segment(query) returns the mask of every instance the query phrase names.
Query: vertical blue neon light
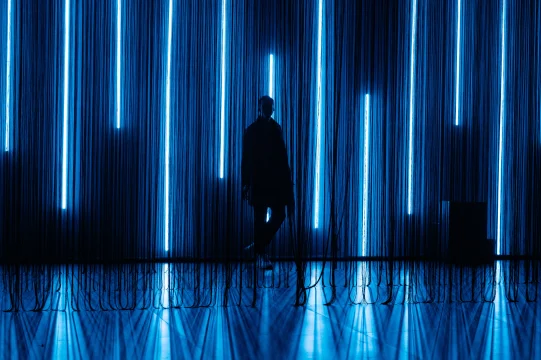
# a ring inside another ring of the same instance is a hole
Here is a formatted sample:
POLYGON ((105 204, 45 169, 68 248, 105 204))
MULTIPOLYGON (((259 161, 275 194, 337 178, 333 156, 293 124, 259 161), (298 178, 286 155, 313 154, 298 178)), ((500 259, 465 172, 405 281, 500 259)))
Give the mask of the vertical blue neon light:
POLYGON ((64 61, 64 84, 63 93, 64 97, 63 112, 63 145, 62 168, 62 209, 67 209, 67 176, 68 154, 68 106, 69 84, 69 54, 70 32, 70 0, 66 0, 65 5, 65 26, 64 61))
POLYGON ((121 87, 120 89, 121 83, 121 23, 122 17, 121 19, 122 11, 121 4, 122 0, 117 0, 117 58, 116 65, 117 69, 116 84, 116 128, 119 129, 121 121, 120 117, 121 107, 121 87))
POLYGON ((498 182, 497 227, 497 247, 496 251, 498 255, 501 253, 501 220, 502 184, 503 153, 503 133, 505 117, 504 118, 505 104, 505 63, 506 41, 505 33, 506 19, 506 0, 503 0, 502 4, 501 41, 501 73, 500 96, 500 108, 499 131, 498 173, 498 182))
POLYGON ((168 28, 167 57, 166 84, 166 105, 165 148, 165 152, 164 156, 165 160, 164 191, 164 217, 165 225, 164 229, 165 237, 165 252, 169 251, 169 225, 170 221, 169 200, 170 152, 170 79, 171 57, 172 20, 173 5, 172 0, 169 0, 168 28))
POLYGON ((457 41, 456 64, 456 78, 455 101, 455 125, 458 126, 459 124, 459 102, 460 102, 459 98, 460 76, 460 63, 461 41, 461 0, 457 0, 458 5, 457 26, 457 41))
POLYGON ((274 99, 274 58, 273 54, 270 54, 269 59, 269 96, 274 99))
POLYGON ((11 19, 12 15, 11 6, 11 0, 8 0, 7 21, 7 47, 6 70, 6 105, 5 138, 5 151, 9 151, 10 143, 9 145, 10 123, 10 111, 11 113, 10 105, 10 101, 11 69, 11 19))
POLYGON ((321 67, 322 57, 322 20, 323 0, 319 0, 318 9, 318 27, 317 60, 317 108, 316 141, 316 159, 315 182, 314 227, 319 229, 319 221, 320 213, 319 215, 320 201, 320 181, 321 173, 320 175, 321 160, 320 156, 321 152, 321 140, 322 94, 322 71, 321 67))
MULTIPOLYGON (((269 96, 274 99, 274 58, 273 54, 270 54, 269 59, 269 96)), ((270 209, 267 209, 267 214, 266 221, 268 222, 271 214, 270 209)))
POLYGON ((417 0, 413 0, 413 9, 411 37, 410 76, 409 106, 409 130, 408 173, 408 198, 407 211, 408 215, 412 215, 413 183, 413 142, 414 110, 414 90, 415 66, 416 34, 417 12, 417 0))
POLYGON ((369 177, 369 157, 370 135, 369 128, 370 130, 370 98, 369 94, 365 94, 364 113, 364 151, 363 174, 362 215, 362 256, 366 256, 367 240, 367 225, 368 199, 369 177))
POLYGON ((226 0, 222 0, 222 29, 221 60, 221 92, 220 121, 220 176, 219 174, 220 179, 224 179, 225 155, 225 98, 226 76, 226 0))

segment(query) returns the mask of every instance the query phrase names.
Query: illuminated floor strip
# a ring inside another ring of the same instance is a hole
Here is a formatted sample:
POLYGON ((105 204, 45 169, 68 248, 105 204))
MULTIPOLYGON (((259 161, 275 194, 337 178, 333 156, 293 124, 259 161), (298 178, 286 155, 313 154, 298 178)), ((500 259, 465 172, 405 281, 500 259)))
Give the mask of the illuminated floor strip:
POLYGON ((411 35, 410 80, 409 103, 409 134, 408 167, 408 192, 407 211, 408 215, 412 215, 413 199, 413 142, 414 112, 414 85, 415 63, 416 41, 417 6, 417 0, 413 0, 413 10, 411 35))
POLYGON ((165 235, 165 251, 169 251, 169 235, 170 231, 169 227, 170 221, 169 198, 169 187, 170 165, 170 79, 171 57, 172 20, 173 5, 172 0, 169 0, 168 28, 167 63, 166 86, 166 116, 165 139, 165 156, 164 197, 164 217, 165 225, 164 229, 165 235))

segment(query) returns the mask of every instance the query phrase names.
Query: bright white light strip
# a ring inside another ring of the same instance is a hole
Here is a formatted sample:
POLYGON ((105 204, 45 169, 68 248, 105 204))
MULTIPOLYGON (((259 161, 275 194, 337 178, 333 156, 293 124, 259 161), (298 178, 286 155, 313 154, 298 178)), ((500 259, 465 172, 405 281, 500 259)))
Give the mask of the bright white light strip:
POLYGON ((364 155, 363 178, 363 198, 362 233, 362 256, 366 256, 367 238, 367 221, 368 199, 369 171, 369 135, 370 103, 369 94, 365 94, 365 99, 364 124, 364 155))
POLYGON ((220 114, 221 118, 220 129, 220 178, 223 179, 224 178, 225 148, 225 96, 226 74, 226 9, 226 0, 223 0, 222 5, 222 38, 221 61, 221 107, 220 114))
MULTIPOLYGON (((273 54, 270 54, 269 61, 269 97, 274 98, 273 92, 274 90, 274 59, 273 54)), ((266 222, 269 222, 270 216, 270 209, 267 210, 267 215, 266 222)))
POLYGON ((168 30, 167 61, 166 84, 166 116, 165 139, 165 156, 164 196, 165 204, 164 208, 165 228, 165 251, 169 251, 169 194, 170 150, 170 79, 171 57, 172 20, 172 15, 173 7, 172 0, 169 0, 168 30))
POLYGON ((461 0, 458 0, 457 34, 457 45, 456 68, 456 89, 455 94, 456 92, 455 109, 455 125, 458 126, 459 124, 459 97, 460 75, 460 61, 461 39, 461 0))
POLYGON ((117 73, 116 80, 117 84, 116 95, 116 126, 118 130, 120 127, 120 117, 121 95, 120 90, 121 78, 121 19, 122 11, 121 4, 122 0, 117 0, 117 65, 117 73))
POLYGON ((64 65, 64 96, 63 117, 64 115, 63 124, 63 155, 62 160, 63 164, 62 171, 62 209, 67 209, 67 174, 68 152, 68 112, 69 78, 69 63, 70 21, 70 0, 66 0, 65 5, 65 32, 64 65))
POLYGON ((415 64, 416 36, 417 10, 417 0, 413 0, 413 9, 411 39, 410 84, 409 105, 409 149, 408 180, 408 202, 407 211, 408 215, 412 215, 412 199, 413 185, 412 187, 413 179, 413 116, 414 112, 413 103, 414 84, 415 64))
POLYGON ((269 65, 269 96, 272 98, 274 98, 274 93, 273 95, 274 87, 274 59, 273 54, 270 54, 269 65))
POLYGON ((501 75, 500 98, 500 110, 499 133, 499 144, 498 167, 498 181, 497 228, 497 243, 496 250, 498 256, 501 251, 500 244, 501 246, 501 214, 502 180, 503 156, 502 152, 503 142, 504 117, 505 105, 505 57, 506 47, 505 36, 506 14, 506 0, 504 0, 502 6, 502 18, 501 31, 502 37, 501 60, 501 75))
POLYGON ((321 87, 322 77, 321 71, 322 41, 322 16, 323 0, 319 0, 318 19, 318 34, 317 57, 317 113, 316 157, 315 189, 314 220, 314 225, 315 229, 319 228, 319 224, 320 188, 320 171, 321 161, 320 157, 321 149, 321 103, 322 91, 321 87))
POLYGON ((6 111, 5 134, 5 151, 9 151, 9 147, 10 119, 10 94, 11 72, 11 18, 12 14, 11 7, 11 0, 8 0, 7 21, 7 48, 6 71, 6 111))

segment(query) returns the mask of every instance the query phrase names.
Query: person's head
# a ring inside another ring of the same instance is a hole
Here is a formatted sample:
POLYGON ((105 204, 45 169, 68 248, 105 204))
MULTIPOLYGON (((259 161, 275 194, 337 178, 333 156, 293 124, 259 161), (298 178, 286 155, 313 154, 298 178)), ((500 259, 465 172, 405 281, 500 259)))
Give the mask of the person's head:
POLYGON ((274 100, 270 97, 266 95, 259 99, 259 111, 261 115, 269 119, 272 115, 274 110, 274 100))

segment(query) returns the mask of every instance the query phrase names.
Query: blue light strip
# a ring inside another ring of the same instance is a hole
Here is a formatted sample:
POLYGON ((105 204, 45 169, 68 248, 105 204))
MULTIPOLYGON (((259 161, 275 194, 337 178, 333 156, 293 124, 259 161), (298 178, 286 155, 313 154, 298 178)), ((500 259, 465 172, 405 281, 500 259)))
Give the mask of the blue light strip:
POLYGON ((320 156, 321 152, 321 137, 322 97, 322 71, 321 67, 322 49, 322 20, 323 0, 319 0, 318 9, 318 34, 317 57, 317 106, 316 153, 315 187, 314 222, 314 228, 319 229, 319 222, 320 192, 320 181, 321 173, 320 175, 321 160, 320 156))
MULTIPOLYGON (((274 58, 273 54, 270 54, 269 59, 269 96, 274 99, 274 58)), ((268 207, 267 212, 266 222, 268 222, 270 218, 270 212, 271 214, 270 207, 269 209, 268 207)))
POLYGON ((9 145, 10 123, 10 111, 11 113, 10 104, 10 100, 11 68, 11 19, 12 15, 11 6, 11 0, 8 0, 7 21, 7 48, 6 71, 6 105, 5 138, 5 152, 9 151, 10 143, 9 145))
POLYGON ((222 0, 222 30, 221 65, 221 93, 220 122, 220 171, 219 175, 220 179, 224 179, 225 153, 225 96, 226 74, 226 0, 222 0))
POLYGON ((274 58, 273 54, 270 54, 269 59, 269 96, 272 98, 274 98, 274 58))
POLYGON ((116 89, 116 128, 120 130, 120 125, 121 119, 120 121, 121 101, 121 87, 120 89, 121 83, 121 20, 122 10, 121 6, 122 0, 117 0, 117 61, 116 66, 117 64, 116 89))
POLYGON ((367 238, 367 222, 368 200, 369 174, 369 140, 370 132, 369 134, 370 124, 369 122, 370 118, 370 98, 369 94, 365 94, 365 99, 364 124, 364 155, 363 178, 363 195, 362 204, 363 208, 362 219, 362 256, 366 256, 367 238))
POLYGON ((68 106, 69 84, 69 54, 70 32, 70 0, 66 0, 65 5, 65 25, 64 70, 64 88, 63 123, 63 141, 62 172, 62 209, 67 209, 67 175, 68 153, 68 106))
POLYGON ((167 61, 166 84, 166 116, 165 139, 165 154, 164 156, 165 160, 164 193, 164 217, 165 225, 164 229, 165 239, 165 252, 169 251, 169 225, 170 221, 169 200, 170 153, 170 79, 171 57, 172 20, 173 6, 172 0, 169 0, 168 29, 167 61))
POLYGON ((499 141, 498 164, 498 182, 497 227, 497 243, 496 250, 498 256, 501 252, 501 218, 502 184, 503 153, 503 133, 505 116, 504 118, 505 104, 505 63, 506 41, 505 36, 506 14, 506 0, 503 0, 502 7, 502 13, 501 34, 502 38, 501 57, 501 75, 500 98, 499 141))
POLYGON ((411 37, 410 83, 409 100, 409 151, 408 159, 409 157, 408 170, 408 198, 407 211, 408 215, 412 215, 413 181, 413 134, 414 96, 414 85, 415 63, 416 37, 417 9, 417 0, 413 0, 413 9, 411 37))
POLYGON ((456 89, 455 93, 456 97, 455 102, 455 125, 458 126, 459 124, 459 97, 460 75, 460 62, 461 40, 461 0, 458 0, 457 30, 457 40, 456 73, 456 89))

